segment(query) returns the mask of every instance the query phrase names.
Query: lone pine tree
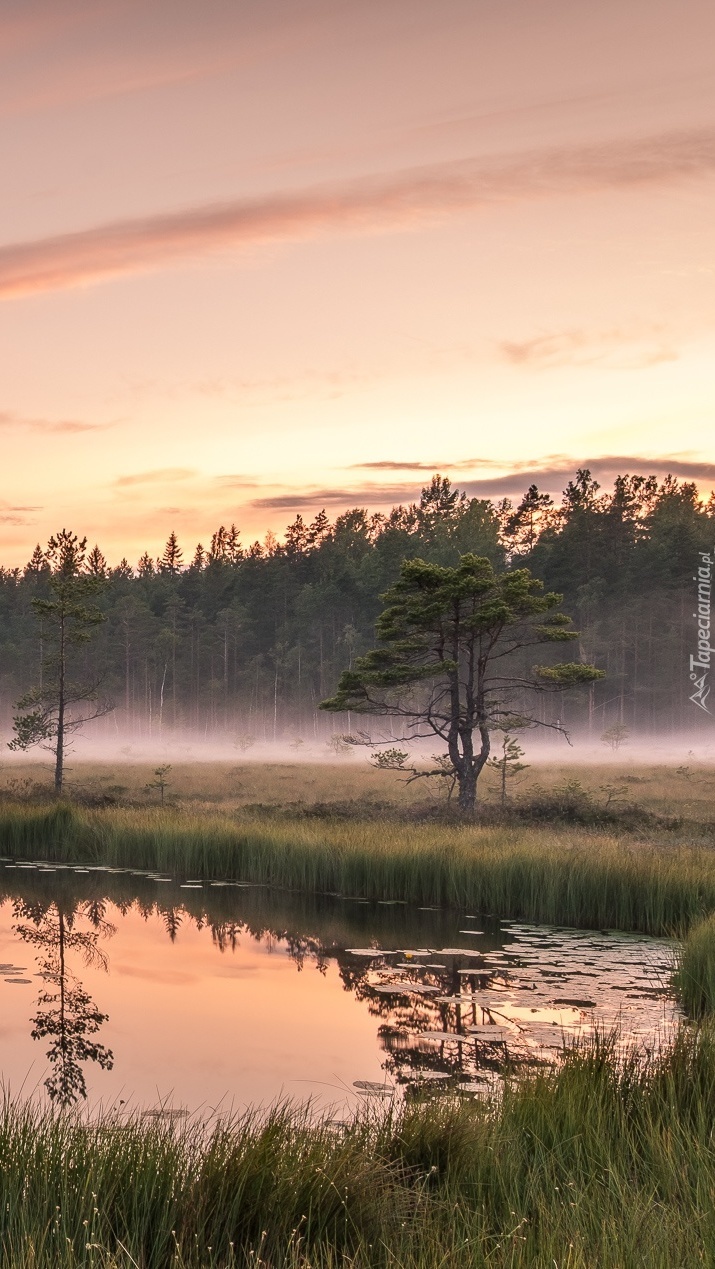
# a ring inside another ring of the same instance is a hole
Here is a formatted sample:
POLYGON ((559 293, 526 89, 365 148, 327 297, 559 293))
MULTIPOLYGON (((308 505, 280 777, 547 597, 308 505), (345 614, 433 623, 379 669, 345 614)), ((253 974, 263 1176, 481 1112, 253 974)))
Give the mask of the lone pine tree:
POLYGON ((561 596, 543 591, 543 584, 524 568, 498 574, 488 559, 466 553, 456 567, 443 567, 417 559, 403 561, 398 581, 382 596, 385 606, 375 626, 380 645, 356 661, 353 668, 342 673, 335 695, 321 703, 321 709, 402 718, 406 741, 437 736, 446 744, 449 760, 457 782, 459 807, 467 814, 474 814, 478 778, 490 755, 491 730, 516 725, 544 725, 527 704, 535 694, 587 684, 604 676, 595 666, 571 662, 543 666, 527 664, 529 649, 577 639, 569 618, 558 611, 561 596))
POLYGON ((106 618, 92 601, 103 584, 103 577, 87 571, 86 540, 64 529, 50 540, 44 557, 49 569, 46 581, 49 596, 32 598, 31 608, 42 629, 42 657, 40 683, 34 686, 17 702, 13 725, 15 736, 8 747, 14 750, 25 750, 40 743, 55 754, 54 786, 58 794, 62 793, 67 736, 81 729, 86 722, 107 713, 113 706, 98 701, 99 679, 83 672, 79 650, 90 641, 95 630, 106 618))

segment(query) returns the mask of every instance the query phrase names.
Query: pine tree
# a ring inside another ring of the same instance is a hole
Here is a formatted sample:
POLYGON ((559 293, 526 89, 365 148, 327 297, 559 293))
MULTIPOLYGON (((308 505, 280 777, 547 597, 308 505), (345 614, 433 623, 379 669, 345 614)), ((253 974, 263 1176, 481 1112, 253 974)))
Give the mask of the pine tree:
POLYGON ((504 536, 511 552, 520 555, 527 555, 532 551, 543 529, 548 525, 553 507, 553 499, 547 494, 539 493, 537 485, 531 484, 518 506, 507 519, 504 528, 504 536))
POLYGON ((92 576, 101 577, 105 577, 108 571, 106 559, 98 546, 99 545, 95 545, 87 556, 86 565, 87 572, 92 576))
POLYGON ((208 555, 209 563, 225 563, 228 557, 228 535, 225 528, 222 524, 212 535, 210 549, 208 555))
POLYGON ((303 520, 302 516, 298 514, 294 522, 288 525, 285 534, 285 549, 289 555, 299 555, 304 554, 309 545, 309 531, 303 520))
POLYGON ((516 737, 506 732, 502 738, 501 749, 497 751, 497 756, 490 756, 487 765, 498 773, 500 782, 501 804, 503 808, 506 803, 508 782, 524 770, 528 769, 528 765, 520 761, 525 755, 516 737))
POLYGON ((153 560, 146 551, 138 561, 137 570, 138 576, 143 579, 154 577, 156 571, 153 560))
POLYGON ((312 548, 319 546, 324 539, 329 535, 331 527, 329 519, 324 508, 316 515, 308 530, 308 545, 312 548))
POLYGON ((64 529, 50 539, 45 555, 51 570, 49 580, 50 598, 33 598, 31 607, 43 630, 43 656, 41 681, 19 700, 13 722, 15 737, 8 747, 14 750, 25 750, 40 743, 55 754, 55 792, 62 794, 67 738, 87 722, 108 712, 112 707, 108 702, 98 703, 99 680, 85 671, 78 653, 90 640, 94 631, 106 618, 93 601, 105 580, 86 571, 86 540, 64 529))
POLYGON ((422 489, 419 505, 415 508, 417 521, 421 530, 428 533, 434 532, 437 526, 455 523, 468 502, 466 494, 453 487, 449 479, 437 473, 432 478, 430 484, 422 489))
POLYGON ((240 543, 240 530, 233 522, 227 535, 226 544, 226 549, 227 557, 230 563, 236 565, 243 557, 243 550, 240 543))
POLYGON ((562 596, 543 592, 543 585, 524 568, 498 575, 488 559, 466 554, 456 568, 442 568, 419 559, 403 561, 399 580, 382 596, 385 606, 376 625, 379 647, 357 659, 353 670, 344 670, 334 696, 322 702, 320 708, 335 712, 353 712, 401 719, 406 735, 395 739, 413 740, 437 736, 445 743, 458 788, 458 804, 465 814, 474 814, 478 778, 489 757, 492 730, 518 724, 541 725, 541 718, 522 709, 524 694, 564 689, 601 679, 604 673, 592 666, 573 662, 523 669, 520 655, 530 648, 577 639, 569 618, 557 611, 562 596))
POLYGON ((157 561, 157 569, 159 573, 166 574, 172 576, 177 576, 181 571, 183 559, 183 552, 178 543, 176 533, 172 531, 167 541, 166 545, 162 554, 157 561))
POLYGON ((31 574, 39 574, 45 572, 49 572, 49 565, 46 558, 45 553, 39 543, 35 547, 33 553, 24 570, 26 575, 31 574))

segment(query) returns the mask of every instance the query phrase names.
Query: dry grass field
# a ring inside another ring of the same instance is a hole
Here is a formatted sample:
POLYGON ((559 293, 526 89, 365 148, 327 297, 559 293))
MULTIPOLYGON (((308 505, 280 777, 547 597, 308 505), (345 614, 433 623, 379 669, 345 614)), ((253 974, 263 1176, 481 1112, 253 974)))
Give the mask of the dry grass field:
MULTIPOLYGON (((408 783, 398 773, 375 770, 366 757, 351 755, 329 761, 263 761, 254 757, 237 761, 162 761, 166 767, 164 797, 167 805, 181 806, 195 813, 265 808, 339 807, 369 813, 398 811, 444 803, 445 794, 432 779, 408 783)), ((633 803, 657 815, 704 823, 715 820, 715 766, 700 763, 645 765, 626 759, 592 763, 535 763, 509 783, 509 803, 526 802, 543 792, 584 792, 596 806, 616 808, 633 803)), ((161 803, 161 790, 156 787, 157 758, 152 761, 71 761, 67 771, 66 791, 70 798, 105 800, 116 804, 147 807, 161 803)), ((21 801, 51 794, 52 775, 49 762, 12 760, 0 766, 0 791, 21 801)), ((500 794, 497 772, 486 770, 480 781, 480 799, 487 805, 498 806, 500 794)))

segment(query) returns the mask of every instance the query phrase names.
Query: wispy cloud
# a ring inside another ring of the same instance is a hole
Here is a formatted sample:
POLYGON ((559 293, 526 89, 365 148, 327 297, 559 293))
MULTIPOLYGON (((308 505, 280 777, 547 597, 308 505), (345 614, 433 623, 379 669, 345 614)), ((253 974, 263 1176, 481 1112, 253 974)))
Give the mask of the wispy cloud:
POLYGON ((175 467, 171 468, 155 469, 119 477, 112 483, 117 487, 122 488, 145 484, 161 484, 172 483, 190 479, 197 474, 195 469, 175 467))
POLYGON ((433 474, 442 471, 473 470, 477 468, 497 468, 502 469, 506 464, 494 460, 474 458, 451 462, 443 460, 431 462, 415 461, 382 460, 350 465, 346 470, 375 470, 428 472, 433 474))
MULTIPOLYGON (((521 495, 531 483, 536 484, 546 492, 560 494, 579 468, 588 468, 595 478, 608 486, 618 474, 652 474, 662 478, 669 473, 682 479, 705 483, 715 480, 715 464, 697 460, 686 454, 657 457, 637 455, 607 455, 578 459, 563 454, 511 463, 488 460, 462 460, 458 463, 412 464, 390 464, 386 469, 451 474, 462 470, 475 473, 470 479, 456 479, 457 486, 471 497, 492 498, 521 495), (502 474, 480 477, 478 472, 497 469, 502 474)), ((294 512, 324 507, 341 508, 359 506, 381 508, 418 499, 422 482, 406 481, 389 485, 370 482, 348 486, 301 491, 285 491, 279 494, 253 499, 247 505, 254 509, 294 512)), ((367 463, 360 466, 371 468, 383 465, 367 463)))
POLYGON ((541 335, 520 341, 504 340, 497 345, 502 358, 513 365, 534 368, 548 368, 566 365, 608 364, 615 369, 640 369, 676 360, 679 354, 664 339, 662 331, 637 332, 615 329, 610 331, 592 332, 584 330, 569 330, 541 335))
POLYGON ((639 473, 661 477, 668 474, 687 480, 703 483, 715 481, 715 464, 696 460, 683 455, 667 455, 660 457, 632 455, 604 455, 576 460, 562 455, 545 457, 529 465, 512 466, 510 470, 501 476, 470 480, 460 485, 471 497, 497 498, 519 494, 533 482, 549 493, 560 493, 574 476, 576 468, 587 468, 596 479, 608 486, 617 475, 639 473))
POLYGON ((259 482, 253 478, 235 474, 226 474, 215 477, 216 484, 225 488, 248 489, 259 487, 259 482))
POLYGON ((318 510, 322 507, 386 506, 403 501, 406 497, 411 500, 418 492, 412 484, 382 485, 375 483, 353 487, 335 488, 324 488, 302 493, 287 491, 281 494, 251 500, 249 506, 255 509, 270 510, 294 510, 299 511, 304 508, 314 508, 318 510))
POLYGON ((302 192, 280 193, 105 224, 81 231, 0 247, 0 299, 97 283, 112 278, 145 272, 221 250, 306 239, 330 232, 371 233, 419 226, 497 202, 608 189, 625 189, 715 173, 715 129, 695 129, 597 145, 543 149, 490 161, 473 158, 330 185, 317 186, 302 192))
POLYGON ((0 500, 0 523, 16 526, 27 526, 33 523, 33 513, 36 513, 44 509, 40 506, 14 506, 0 500))
POLYGON ((23 416, 11 411, 0 411, 0 428, 7 429, 23 429, 45 433, 69 434, 102 431, 114 426, 113 422, 100 424, 74 419, 64 419, 56 420, 23 416))

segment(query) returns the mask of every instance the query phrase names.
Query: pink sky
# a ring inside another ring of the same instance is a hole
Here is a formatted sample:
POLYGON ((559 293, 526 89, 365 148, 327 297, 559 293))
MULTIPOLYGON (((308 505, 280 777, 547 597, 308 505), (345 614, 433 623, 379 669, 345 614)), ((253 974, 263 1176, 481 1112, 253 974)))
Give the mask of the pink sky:
POLYGON ((187 554, 222 522, 237 521, 246 540, 283 527, 295 514, 412 499, 435 468, 480 495, 518 493, 532 478, 557 493, 574 467, 588 462, 605 482, 618 470, 676 471, 708 488, 715 480, 713 409, 715 298, 715 7, 707 0, 607 0, 588 6, 563 0, 266 0, 254 5, 230 0, 106 0, 10 0, 0 6, 0 148, 5 196, 0 205, 0 366, 0 563, 23 564, 36 542, 65 524, 99 542, 111 560, 157 551, 174 528, 187 554))

